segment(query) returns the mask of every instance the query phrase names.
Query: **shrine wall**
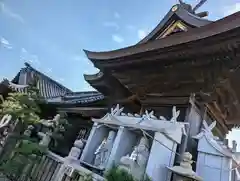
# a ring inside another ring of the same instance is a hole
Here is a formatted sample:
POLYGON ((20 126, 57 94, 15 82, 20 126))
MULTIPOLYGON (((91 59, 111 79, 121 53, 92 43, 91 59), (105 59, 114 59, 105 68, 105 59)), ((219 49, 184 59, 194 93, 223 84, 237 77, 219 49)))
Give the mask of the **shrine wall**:
POLYGON ((169 167, 173 166, 175 158, 175 154, 177 147, 177 143, 174 141, 169 139, 163 134, 159 132, 156 132, 154 138, 156 140, 154 140, 152 145, 150 154, 148 162, 146 169, 146 173, 152 178, 157 181, 158 180, 170 181, 171 175, 166 166, 170 166, 169 167), (171 150, 165 148, 165 146, 171 149, 171 150), (159 144, 160 141, 163 144, 159 144), (161 154, 159 153, 161 150, 161 154))
POLYGON ((232 153, 230 149, 222 142, 217 140, 208 133, 202 133, 202 136, 199 134, 200 135, 198 139, 199 140, 198 145, 198 150, 197 167, 196 171, 198 175, 202 177, 205 181, 212 181, 213 179, 217 181, 232 181, 232 173, 231 169, 233 168, 232 162, 232 153))

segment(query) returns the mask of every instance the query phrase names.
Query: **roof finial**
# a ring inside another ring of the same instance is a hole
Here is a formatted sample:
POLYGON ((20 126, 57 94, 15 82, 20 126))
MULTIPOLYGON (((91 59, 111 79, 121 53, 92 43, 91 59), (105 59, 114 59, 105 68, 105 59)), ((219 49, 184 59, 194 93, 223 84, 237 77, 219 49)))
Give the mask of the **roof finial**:
POLYGON ((31 67, 31 65, 27 62, 26 62, 23 64, 27 67, 31 67))
POLYGON ((204 17, 208 15, 208 12, 204 12, 196 13, 196 11, 208 0, 200 0, 200 2, 193 8, 191 5, 184 2, 182 1, 184 0, 179 0, 180 5, 189 12, 196 15, 200 17, 204 17))
POLYGON ((194 13, 191 5, 184 2, 182 1, 184 0, 179 0, 180 5, 185 9, 190 12, 193 13, 194 13))
POLYGON ((207 0, 200 0, 200 2, 193 8, 193 12, 197 12, 195 11, 200 8, 207 0))

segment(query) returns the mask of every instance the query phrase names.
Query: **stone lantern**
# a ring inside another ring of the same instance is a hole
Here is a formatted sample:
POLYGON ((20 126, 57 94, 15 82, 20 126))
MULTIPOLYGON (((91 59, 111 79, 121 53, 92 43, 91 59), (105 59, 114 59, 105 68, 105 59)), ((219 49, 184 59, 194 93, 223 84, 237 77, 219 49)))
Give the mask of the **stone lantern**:
POLYGON ((192 169, 192 165, 191 165, 193 161, 192 160, 192 155, 188 152, 187 152, 183 154, 182 162, 181 160, 180 166, 168 167, 169 170, 172 171, 173 175, 173 181, 203 181, 203 179, 195 173, 192 169))

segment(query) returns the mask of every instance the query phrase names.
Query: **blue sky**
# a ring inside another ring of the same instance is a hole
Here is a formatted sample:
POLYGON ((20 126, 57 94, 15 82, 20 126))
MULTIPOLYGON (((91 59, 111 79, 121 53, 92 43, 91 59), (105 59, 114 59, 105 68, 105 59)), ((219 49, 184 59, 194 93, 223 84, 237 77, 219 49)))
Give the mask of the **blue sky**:
MULTIPOLYGON (((92 88, 84 81, 83 73, 92 74, 98 72, 86 58, 82 50, 83 49, 98 51, 115 49, 134 44, 144 37, 147 33, 153 29, 169 10, 171 6, 177 3, 177 0, 103 0, 100 1, 94 0, 7 0, 0 0, 0 60, 1 66, 0 79, 5 78, 11 79, 20 69, 26 60, 33 66, 74 91, 88 90, 92 88)), ((200 9, 209 11, 209 19, 215 20, 240 10, 240 0, 210 0, 200 9)), ((198 1, 196 0, 188 0, 187 2, 195 5, 198 1)))
MULTIPOLYGON (((0 60, 1 64, 0 79, 4 77, 11 78, 16 74, 23 65, 24 61, 28 61, 36 68, 73 90, 87 90, 91 87, 83 80, 83 73, 91 74, 98 72, 86 58, 82 49, 86 49, 99 51, 119 48, 136 43, 145 35, 155 27, 156 25, 178 0, 151 0, 147 1, 141 0, 101 0, 101 2, 96 0, 73 0, 69 1, 65 0, 5 0, 0 0, 0 36, 1 40, 0 53, 0 60)), ((216 5, 216 0, 210 0, 200 9, 210 11, 209 19, 218 19, 237 10, 240 6, 240 1, 234 1, 218 0, 216 5)), ((189 3, 196 4, 197 0, 188 0, 189 3)))

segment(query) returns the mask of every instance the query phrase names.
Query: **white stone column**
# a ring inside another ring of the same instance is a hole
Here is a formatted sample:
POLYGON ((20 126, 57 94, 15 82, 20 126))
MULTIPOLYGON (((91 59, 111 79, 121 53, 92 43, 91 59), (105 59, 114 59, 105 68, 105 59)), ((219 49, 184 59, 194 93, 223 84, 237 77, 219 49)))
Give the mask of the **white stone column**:
POLYGON ((87 162, 91 163, 93 159, 94 151, 96 150, 97 146, 98 145, 100 144, 102 140, 102 136, 99 135, 103 133, 102 132, 103 127, 97 128, 98 127, 98 123, 94 123, 92 127, 91 131, 86 144, 83 150, 82 154, 80 158, 80 162, 87 162))

